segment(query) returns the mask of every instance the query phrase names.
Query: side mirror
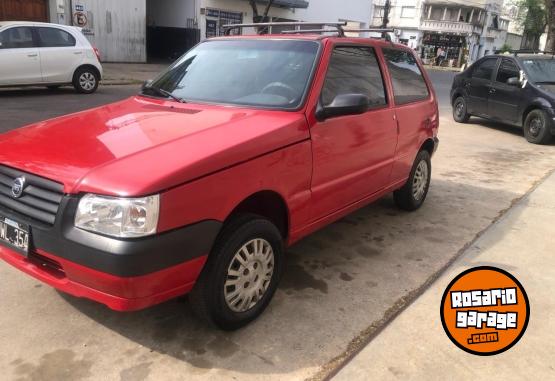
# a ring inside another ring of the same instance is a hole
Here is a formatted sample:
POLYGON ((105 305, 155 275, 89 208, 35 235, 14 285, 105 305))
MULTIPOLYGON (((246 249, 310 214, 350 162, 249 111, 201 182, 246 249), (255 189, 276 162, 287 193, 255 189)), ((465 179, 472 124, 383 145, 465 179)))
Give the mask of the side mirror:
POLYGON ((325 106, 319 105, 316 112, 317 119, 322 121, 328 118, 349 115, 355 115, 364 113, 369 109, 370 103, 369 97, 363 94, 341 94, 336 96, 330 104, 325 106))
POLYGON ((146 88, 150 87, 151 83, 152 85, 153 80, 151 79, 144 81, 141 88, 143 91, 146 88))
POLYGON ((517 77, 512 77, 508 79, 506 83, 511 86, 515 86, 517 87, 522 85, 522 84, 521 80, 517 77))

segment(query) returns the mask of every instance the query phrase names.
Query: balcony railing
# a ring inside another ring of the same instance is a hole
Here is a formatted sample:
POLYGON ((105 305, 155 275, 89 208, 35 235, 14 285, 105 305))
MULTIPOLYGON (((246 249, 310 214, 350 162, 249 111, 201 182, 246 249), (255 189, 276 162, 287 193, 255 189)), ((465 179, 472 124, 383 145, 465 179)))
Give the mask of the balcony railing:
POLYGON ((450 21, 444 20, 422 20, 420 26, 420 30, 433 31, 437 31, 455 33, 480 33, 481 28, 471 23, 450 21))

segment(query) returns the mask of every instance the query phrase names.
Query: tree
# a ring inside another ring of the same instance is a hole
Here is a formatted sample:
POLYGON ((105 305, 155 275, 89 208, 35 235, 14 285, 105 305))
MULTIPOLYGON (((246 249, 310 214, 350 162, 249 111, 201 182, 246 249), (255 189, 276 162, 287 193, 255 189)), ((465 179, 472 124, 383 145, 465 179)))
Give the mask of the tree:
POLYGON ((547 24, 549 25, 545 51, 555 51, 555 0, 544 0, 545 2, 547 13, 546 11, 547 17, 547 24))
POLYGON ((267 4, 262 15, 259 12, 257 4, 257 0, 249 0, 249 4, 250 4, 253 11, 253 22, 255 23, 264 22, 267 20, 269 11, 272 6, 274 2, 274 0, 268 0, 267 4))
MULTIPOLYGON (((518 14, 516 18, 517 23, 523 31, 523 37, 526 41, 525 45, 532 45, 530 46, 524 46, 527 48, 538 49, 540 36, 545 32, 547 26, 550 25, 550 21, 555 21, 555 18, 551 19, 552 4, 555 0, 518 0, 516 4, 518 8, 518 14)), ((555 38, 554 34, 551 39, 555 38)), ((548 35, 548 43, 550 42, 548 35)), ((549 29, 551 31, 551 25, 549 29)))

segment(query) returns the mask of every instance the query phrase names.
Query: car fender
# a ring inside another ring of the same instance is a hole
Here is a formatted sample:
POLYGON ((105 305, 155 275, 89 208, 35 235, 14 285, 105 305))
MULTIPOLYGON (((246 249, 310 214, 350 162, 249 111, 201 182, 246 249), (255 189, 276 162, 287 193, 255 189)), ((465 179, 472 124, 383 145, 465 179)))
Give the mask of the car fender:
POLYGON ((553 112, 551 103, 546 99, 542 97, 535 97, 525 104, 520 114, 520 119, 523 124, 527 114, 533 109, 537 109, 538 108, 546 111, 550 113, 550 116, 553 112))

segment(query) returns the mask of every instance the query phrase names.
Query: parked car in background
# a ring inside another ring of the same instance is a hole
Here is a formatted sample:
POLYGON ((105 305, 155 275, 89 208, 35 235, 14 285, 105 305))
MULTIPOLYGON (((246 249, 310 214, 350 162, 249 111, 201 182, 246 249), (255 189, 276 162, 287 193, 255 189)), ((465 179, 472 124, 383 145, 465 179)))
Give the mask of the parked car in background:
POLYGON ((0 87, 27 86, 46 86, 52 89, 65 85, 73 85, 76 90, 81 93, 93 93, 97 88, 102 76, 102 68, 98 51, 93 47, 77 27, 46 23, 28 22, 8 22, 0 21, 0 87))
POLYGON ((398 207, 410 211, 418 209, 426 199, 431 177, 431 158, 438 145, 438 107, 433 87, 412 49, 381 40, 320 35, 267 35, 213 38, 196 46, 143 88, 141 93, 127 100, 18 129, 0 136, 0 245, 0 257, 17 268, 67 293, 96 300, 120 311, 139 310, 189 292, 195 312, 223 329, 236 329, 255 319, 270 302, 284 269, 284 247, 392 191, 398 207))
POLYGON ((551 54, 521 54, 517 53, 513 55, 491 55, 482 58, 454 78, 451 91, 451 98, 454 120, 461 123, 467 122, 471 116, 478 116, 523 128, 524 135, 529 142, 537 144, 547 144, 555 133, 555 57, 551 54))

